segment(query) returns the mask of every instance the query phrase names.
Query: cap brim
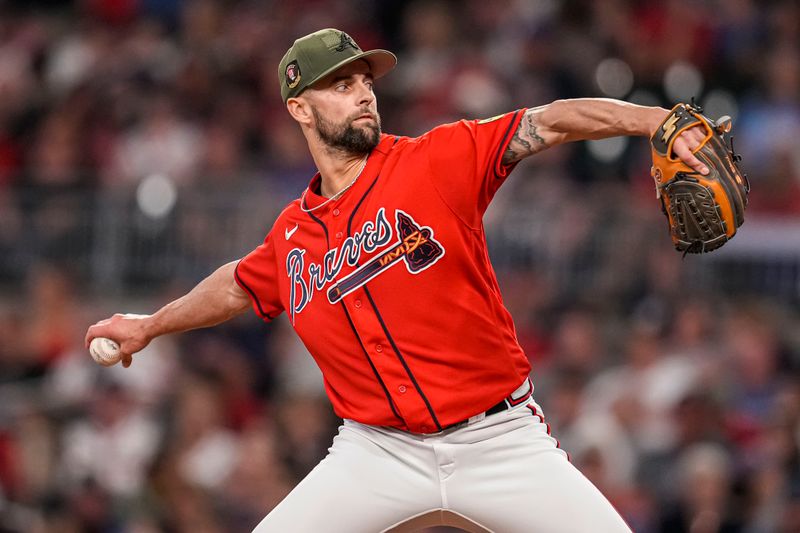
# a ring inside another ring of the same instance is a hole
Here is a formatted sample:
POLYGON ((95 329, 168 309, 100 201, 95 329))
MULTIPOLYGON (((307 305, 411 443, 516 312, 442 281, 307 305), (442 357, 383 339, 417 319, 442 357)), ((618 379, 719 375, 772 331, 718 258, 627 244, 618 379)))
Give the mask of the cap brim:
POLYGON ((350 57, 324 71, 319 75, 308 83, 307 88, 312 86, 320 80, 344 66, 360 59, 364 59, 370 66, 370 70, 374 79, 378 79, 392 70, 397 65, 397 57, 391 52, 381 49, 374 49, 350 57))

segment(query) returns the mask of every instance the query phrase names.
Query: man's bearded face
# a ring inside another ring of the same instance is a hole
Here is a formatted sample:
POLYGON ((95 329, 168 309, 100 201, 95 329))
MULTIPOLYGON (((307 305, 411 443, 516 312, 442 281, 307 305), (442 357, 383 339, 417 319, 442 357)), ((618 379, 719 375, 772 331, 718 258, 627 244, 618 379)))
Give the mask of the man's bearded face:
POLYGON ((336 124, 321 115, 313 105, 311 109, 316 122, 318 134, 324 143, 332 148, 356 155, 366 155, 379 143, 381 131, 380 116, 368 110, 362 110, 344 120, 342 123, 336 124), (374 123, 367 121, 363 124, 353 124, 357 119, 367 113, 371 114, 375 121, 374 123))

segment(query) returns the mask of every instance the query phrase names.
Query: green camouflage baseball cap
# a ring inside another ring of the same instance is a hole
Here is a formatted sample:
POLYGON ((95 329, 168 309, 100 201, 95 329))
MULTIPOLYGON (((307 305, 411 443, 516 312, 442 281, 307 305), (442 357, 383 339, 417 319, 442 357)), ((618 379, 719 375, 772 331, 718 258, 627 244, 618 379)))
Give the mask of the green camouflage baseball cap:
POLYGON ((335 29, 330 28, 317 31, 296 40, 283 57, 279 64, 278 71, 282 98, 285 103, 290 98, 298 96, 301 92, 322 78, 348 63, 363 58, 369 63, 373 77, 377 79, 392 70, 397 62, 396 56, 387 50, 377 49, 364 52, 347 33, 335 29))

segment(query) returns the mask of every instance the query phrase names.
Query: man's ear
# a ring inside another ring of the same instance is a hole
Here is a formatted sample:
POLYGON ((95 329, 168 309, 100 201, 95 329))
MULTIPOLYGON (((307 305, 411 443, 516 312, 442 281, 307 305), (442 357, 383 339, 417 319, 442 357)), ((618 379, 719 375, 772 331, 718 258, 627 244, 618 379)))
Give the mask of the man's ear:
POLYGON ((313 116, 310 104, 306 99, 299 97, 288 98, 286 106, 289 113, 295 120, 301 124, 307 125, 311 125, 313 121, 313 116))

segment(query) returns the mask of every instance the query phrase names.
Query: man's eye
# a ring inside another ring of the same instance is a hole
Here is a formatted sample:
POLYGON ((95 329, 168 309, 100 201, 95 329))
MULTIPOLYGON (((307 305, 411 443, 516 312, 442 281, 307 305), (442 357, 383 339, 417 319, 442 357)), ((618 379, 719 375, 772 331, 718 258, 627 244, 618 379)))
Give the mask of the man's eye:
POLYGON ((336 90, 339 91, 343 91, 347 89, 347 84, 343 83, 336 85, 336 90))

